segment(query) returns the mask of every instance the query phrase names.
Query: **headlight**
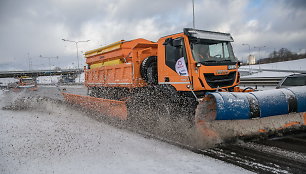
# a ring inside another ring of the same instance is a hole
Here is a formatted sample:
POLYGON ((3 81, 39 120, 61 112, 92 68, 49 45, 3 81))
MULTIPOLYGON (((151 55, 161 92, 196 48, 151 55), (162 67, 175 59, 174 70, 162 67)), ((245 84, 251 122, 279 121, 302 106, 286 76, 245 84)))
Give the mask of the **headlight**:
POLYGON ((228 70, 236 69, 236 65, 228 65, 228 70))

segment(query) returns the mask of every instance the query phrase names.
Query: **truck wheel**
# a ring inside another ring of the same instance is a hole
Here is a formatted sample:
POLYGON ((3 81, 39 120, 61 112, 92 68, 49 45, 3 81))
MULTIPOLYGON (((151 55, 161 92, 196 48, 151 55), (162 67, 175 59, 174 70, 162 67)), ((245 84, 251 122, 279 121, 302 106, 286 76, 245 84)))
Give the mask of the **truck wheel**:
POLYGON ((155 56, 151 56, 144 59, 144 60, 141 65, 141 75, 144 80, 150 85, 154 85, 158 84, 157 67, 157 57, 155 56))

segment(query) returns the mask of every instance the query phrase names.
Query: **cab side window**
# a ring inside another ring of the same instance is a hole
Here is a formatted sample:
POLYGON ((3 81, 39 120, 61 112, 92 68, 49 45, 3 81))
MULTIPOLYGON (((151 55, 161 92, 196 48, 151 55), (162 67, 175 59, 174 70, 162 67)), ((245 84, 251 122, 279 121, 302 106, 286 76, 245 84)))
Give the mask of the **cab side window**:
POLYGON ((178 59, 180 59, 182 57, 186 58, 185 59, 186 65, 187 63, 187 58, 185 49, 184 42, 183 38, 175 38, 177 39, 173 39, 166 44, 165 43, 166 57, 166 65, 175 71, 175 65, 178 59))

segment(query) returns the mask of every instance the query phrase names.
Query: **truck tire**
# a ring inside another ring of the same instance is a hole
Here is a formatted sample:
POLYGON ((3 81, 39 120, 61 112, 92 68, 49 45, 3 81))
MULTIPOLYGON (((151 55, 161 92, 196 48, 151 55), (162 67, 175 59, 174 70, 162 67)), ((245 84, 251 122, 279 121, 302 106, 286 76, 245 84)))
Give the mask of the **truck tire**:
POLYGON ((158 83, 157 66, 157 57, 155 56, 151 56, 144 59, 144 60, 141 65, 141 75, 144 80, 150 85, 157 85, 158 83))

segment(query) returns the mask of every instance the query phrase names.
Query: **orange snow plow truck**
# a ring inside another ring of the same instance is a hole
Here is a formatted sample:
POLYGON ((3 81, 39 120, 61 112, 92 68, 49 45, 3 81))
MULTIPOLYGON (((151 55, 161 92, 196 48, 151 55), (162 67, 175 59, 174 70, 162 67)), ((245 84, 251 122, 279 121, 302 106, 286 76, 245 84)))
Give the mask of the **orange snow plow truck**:
POLYGON ((67 101, 99 112, 103 114, 134 122, 146 122, 145 126, 153 126, 162 116, 174 121, 184 119, 197 128, 196 130, 206 135, 208 131, 217 134, 221 132, 231 132, 229 136, 251 135, 290 128, 300 128, 306 125, 306 87, 298 87, 254 92, 252 89, 242 89, 238 88, 240 77, 238 70, 240 64, 234 54, 231 44, 233 40, 230 34, 185 28, 183 32, 163 37, 156 42, 149 41, 144 39, 137 39, 129 41, 122 40, 103 47, 85 52, 87 66, 85 68, 85 85, 88 89, 88 95, 84 96, 67 93, 62 93, 67 101))

